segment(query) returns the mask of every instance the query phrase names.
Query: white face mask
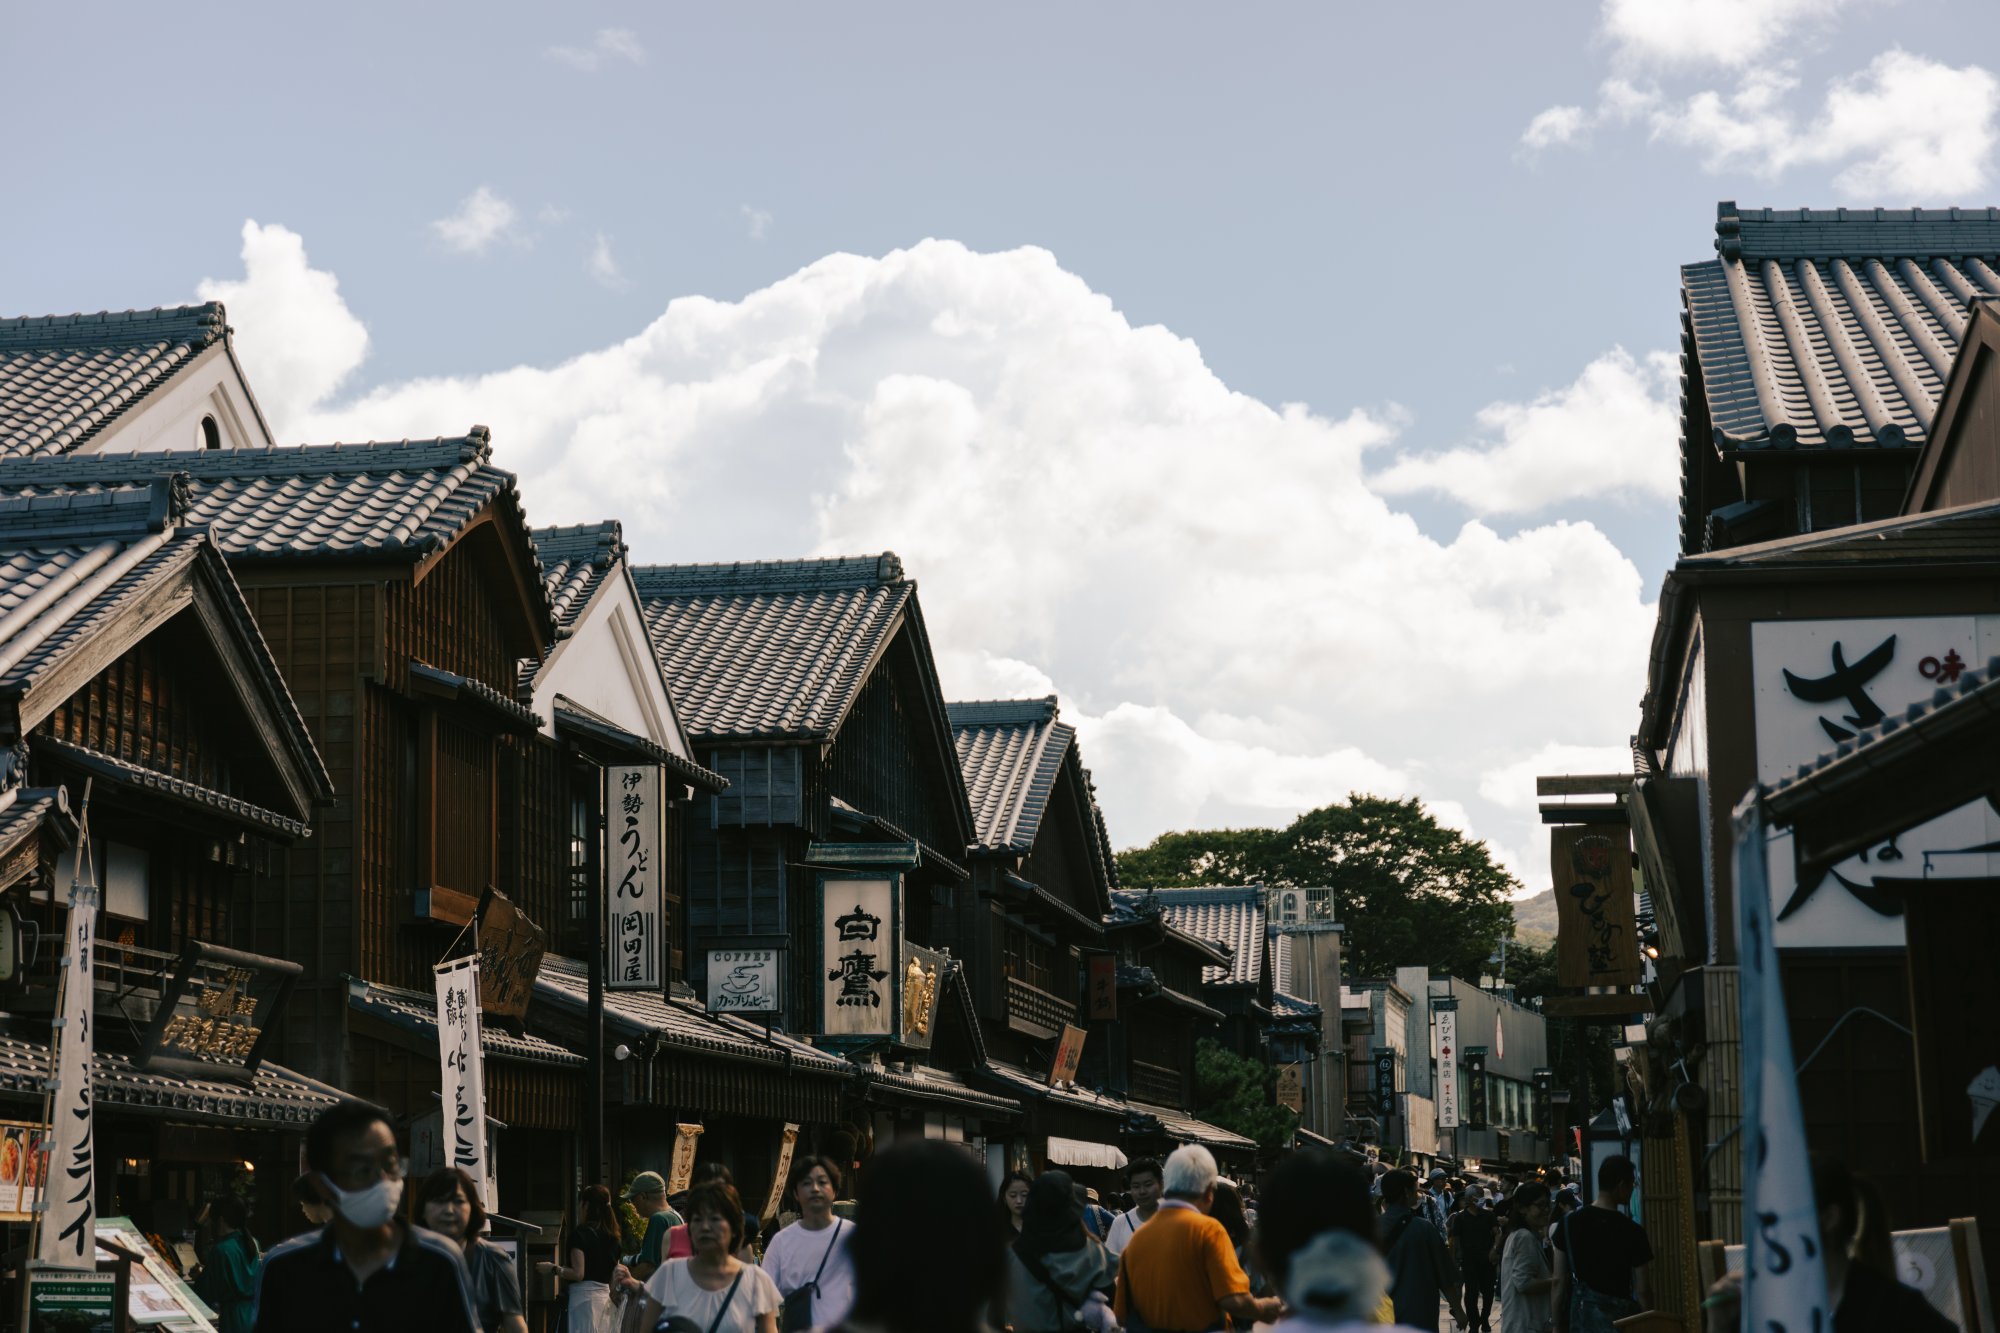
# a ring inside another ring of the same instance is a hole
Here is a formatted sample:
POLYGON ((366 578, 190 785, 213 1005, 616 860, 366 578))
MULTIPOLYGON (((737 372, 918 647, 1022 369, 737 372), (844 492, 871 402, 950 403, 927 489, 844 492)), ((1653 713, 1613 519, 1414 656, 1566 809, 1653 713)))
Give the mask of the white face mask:
POLYGON ((336 1208, 340 1215, 353 1226, 366 1230, 380 1228, 390 1221, 402 1199, 404 1183, 400 1178, 384 1177, 367 1189, 351 1192, 343 1190, 322 1175, 322 1179, 336 1196, 336 1208))

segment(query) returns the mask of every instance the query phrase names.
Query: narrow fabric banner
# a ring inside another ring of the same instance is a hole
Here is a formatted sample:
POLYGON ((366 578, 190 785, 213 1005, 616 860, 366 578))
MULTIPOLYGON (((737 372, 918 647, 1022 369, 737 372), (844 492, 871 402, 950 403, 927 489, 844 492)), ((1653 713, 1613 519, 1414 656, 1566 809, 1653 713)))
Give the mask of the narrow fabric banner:
POLYGON ((61 1015, 53 1053, 51 1124, 41 1203, 43 1213, 34 1260, 43 1265, 94 1271, 96 1262, 96 1221, 94 1213, 94 1117, 90 1074, 93 1056, 93 962, 95 927, 99 896, 95 858, 88 825, 87 793, 69 899, 63 960, 61 1015))
POLYGON ((768 1200, 761 1214, 766 1219, 775 1218, 781 1212, 787 1197, 787 1186, 800 1124, 788 1122, 783 1129, 779 1155, 768 1200))
POLYGON ((445 1161, 466 1171, 480 1188, 482 1205, 490 1212, 498 1207, 488 1155, 479 998, 479 966, 477 957, 469 957, 434 968, 437 1003, 445 1161))
POLYGON ((1735 888, 1737 901, 1744 1107, 1741 1138, 1744 1161, 1744 1254, 1743 1327, 1771 1333, 1819 1333, 1832 1327, 1806 1138, 1771 917, 1769 859, 1772 854, 1759 790, 1754 788, 1734 812, 1735 888))
POLYGON ((701 1124, 678 1123, 676 1140, 672 1155, 668 1190, 670 1194, 676 1194, 688 1188, 691 1182, 699 1136, 705 1131, 701 1124))
POLYGON ((1435 1016, 1438 1047, 1437 1064, 1437 1102, 1438 1124, 1440 1128, 1455 1129, 1460 1125, 1458 1062, 1460 1057, 1457 1038, 1455 1009, 1438 1009, 1435 1016))

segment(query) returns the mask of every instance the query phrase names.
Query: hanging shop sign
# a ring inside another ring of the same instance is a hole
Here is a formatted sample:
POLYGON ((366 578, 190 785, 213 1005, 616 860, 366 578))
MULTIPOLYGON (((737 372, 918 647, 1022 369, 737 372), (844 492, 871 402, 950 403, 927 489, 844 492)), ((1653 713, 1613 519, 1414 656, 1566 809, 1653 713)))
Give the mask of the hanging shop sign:
POLYGON ((606 990, 661 990, 664 985, 663 948, 667 925, 664 897, 665 872, 663 779, 658 766, 609 766, 604 769, 605 848, 604 981, 606 990))
POLYGON ((42 1217, 33 1260, 46 1266, 88 1269, 95 1265, 96 1232, 95 1227, 94 1116, 91 1074, 94 1046, 94 938, 99 896, 95 862, 88 829, 89 793, 87 787, 69 894, 62 965, 60 1016, 52 1052, 50 1170, 45 1174, 41 1202, 42 1217))
POLYGON ((1464 1126, 1470 1130, 1482 1130, 1488 1128, 1488 1093, 1486 1067, 1487 1048, 1483 1046, 1469 1046, 1464 1049, 1465 1073, 1463 1100, 1464 1126))
POLYGON ((1377 1049, 1374 1055, 1374 1096, 1377 1115, 1386 1118, 1394 1113, 1396 1070, 1396 1059, 1394 1049, 1377 1049))
POLYGON ((1116 1021, 1117 1017, 1117 960, 1115 954, 1101 953, 1091 955, 1087 960, 1088 1017, 1092 1020, 1116 1021))
POLYGON ((482 1190, 482 1204, 490 1210, 496 1207, 487 1143, 479 987, 479 965, 477 957, 442 964, 434 969, 438 1020, 445 1157, 449 1164, 463 1169, 482 1190))
POLYGON ((1437 1048, 1437 1122, 1440 1129, 1455 1129, 1460 1123, 1460 1081, 1458 1071, 1459 1052, 1456 1031, 1457 999, 1450 997, 1432 999, 1431 1004, 1435 1015, 1437 1048))
POLYGON ((1048 1082, 1050 1086, 1074 1083, 1086 1037, 1086 1029, 1065 1023, 1051 1066, 1048 1082))
POLYGON ((671 1159, 668 1187, 669 1194, 677 1194, 688 1188, 691 1182, 696 1159, 698 1141, 705 1129, 701 1124, 681 1122, 676 1125, 676 1137, 671 1159))
POLYGON ((0 1222, 25 1223, 32 1220, 35 1194, 41 1187, 46 1167, 46 1127, 26 1122, 0 1121, 0 1222))
POLYGON ((1533 1105, 1533 1119, 1535 1135, 1546 1140, 1553 1137, 1553 1070, 1544 1068, 1532 1071, 1533 1105))
POLYGON ((897 903, 900 878, 891 876, 864 877, 829 872, 821 875, 820 1033, 835 1039, 887 1039, 896 1036, 899 1016, 898 994, 902 985, 897 954, 901 936, 897 903))
POLYGON ((547 949, 547 935, 521 908, 495 889, 487 893, 479 919, 477 952, 479 960, 479 1007, 486 1017, 524 1018, 536 978, 547 949))
POLYGON ((947 953, 913 944, 905 940, 901 967, 900 1022, 899 1044, 916 1049, 931 1049, 942 989, 949 974, 951 961, 947 953))
POLYGON ((787 1190, 800 1124, 788 1122, 783 1127, 778 1158, 774 1171, 771 1189, 764 1208, 760 1216, 765 1219, 775 1219, 787 1205, 787 1190))
POLYGON ((1552 830, 1552 863, 1558 919, 1558 983, 1566 987, 1626 987, 1642 981, 1637 935, 1629 830, 1623 823, 1562 826, 1552 830))
POLYGON ((299 963, 229 949, 199 941, 188 941, 132 1062, 136 1067, 152 1071, 249 1085, 261 1062, 270 1031, 303 969, 299 963))
POLYGON ((726 947, 709 949, 707 957, 706 1007, 709 1013, 757 1014, 776 1014, 783 1009, 781 984, 785 951, 782 947, 772 945, 755 947, 726 947))
POLYGON ((1288 1063, 1277 1066, 1275 1097, 1277 1104, 1302 1114, 1304 1104, 1302 1066, 1297 1063, 1288 1063))

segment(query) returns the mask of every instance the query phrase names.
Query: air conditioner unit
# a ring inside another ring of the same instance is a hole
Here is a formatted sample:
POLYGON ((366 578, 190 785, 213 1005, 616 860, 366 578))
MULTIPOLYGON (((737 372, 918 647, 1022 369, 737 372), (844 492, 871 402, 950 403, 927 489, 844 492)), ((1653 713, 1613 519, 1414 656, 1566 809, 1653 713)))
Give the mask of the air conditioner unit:
POLYGON ((1301 924, 1305 916, 1302 892, 1294 889, 1280 890, 1277 896, 1276 915, 1277 924, 1281 926, 1293 926, 1301 924))

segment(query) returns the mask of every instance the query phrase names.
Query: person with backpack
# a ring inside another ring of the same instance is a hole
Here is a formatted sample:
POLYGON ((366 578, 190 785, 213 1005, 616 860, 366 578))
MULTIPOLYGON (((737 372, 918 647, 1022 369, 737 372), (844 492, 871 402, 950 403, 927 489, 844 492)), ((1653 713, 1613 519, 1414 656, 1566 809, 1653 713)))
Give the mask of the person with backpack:
POLYGON ((1006 1323, 1018 1333, 1068 1333, 1082 1329, 1102 1330, 1109 1327, 1106 1295, 1114 1290, 1118 1260, 1085 1231, 1072 1179, 1066 1172, 1054 1169, 1046 1171, 1032 1183, 1021 1230, 1008 1250, 1008 1279, 1004 1291, 1006 1323))
POLYGON ((1610 1333, 1616 1320, 1642 1311, 1646 1298, 1645 1269, 1654 1256, 1645 1230, 1626 1213, 1636 1189, 1636 1172, 1629 1158, 1611 1155, 1600 1164, 1597 1197, 1587 1206, 1577 1208, 1564 1218, 1555 1235, 1556 1265, 1555 1330, 1559 1333, 1610 1333))
POLYGON ((1452 1317, 1461 1326, 1467 1322, 1459 1302, 1461 1279, 1441 1233, 1418 1212, 1417 1183, 1413 1171, 1398 1169, 1387 1172, 1381 1180, 1384 1208, 1380 1221, 1382 1245, 1392 1275, 1391 1292, 1397 1322, 1432 1333, 1438 1333, 1440 1301, 1448 1303, 1452 1317))
POLYGON ((800 1219, 772 1235, 766 1245, 762 1265, 785 1299, 779 1322, 780 1330, 798 1330, 835 1325, 846 1317, 854 1298, 854 1265, 849 1247, 856 1228, 832 1211, 843 1182, 841 1167, 831 1157, 805 1156, 794 1163, 790 1190, 800 1219))

